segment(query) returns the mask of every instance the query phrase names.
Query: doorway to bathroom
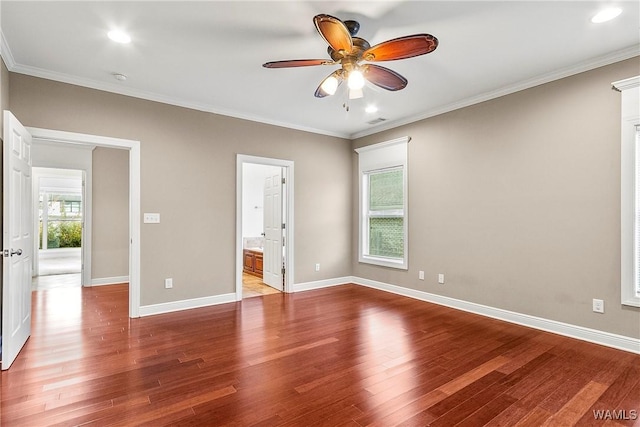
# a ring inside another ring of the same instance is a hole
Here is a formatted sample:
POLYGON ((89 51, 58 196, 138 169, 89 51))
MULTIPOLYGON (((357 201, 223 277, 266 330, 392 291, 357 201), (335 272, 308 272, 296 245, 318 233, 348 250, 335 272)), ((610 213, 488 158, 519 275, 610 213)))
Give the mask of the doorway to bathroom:
POLYGON ((283 292, 291 292, 293 280, 292 262, 293 250, 293 201, 291 196, 293 185, 293 162, 282 160, 238 155, 237 172, 237 244, 236 287, 237 299, 283 292))

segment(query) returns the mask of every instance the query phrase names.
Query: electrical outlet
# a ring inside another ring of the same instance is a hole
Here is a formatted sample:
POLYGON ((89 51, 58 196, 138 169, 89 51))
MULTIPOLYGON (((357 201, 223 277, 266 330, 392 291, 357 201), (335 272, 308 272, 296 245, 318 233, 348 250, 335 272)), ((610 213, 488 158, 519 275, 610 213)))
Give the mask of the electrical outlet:
POLYGON ((173 287, 173 283, 172 278, 166 278, 165 281, 165 289, 171 289, 173 287))
POLYGON ((315 265, 315 270, 316 272, 320 271, 320 265, 321 264, 317 263, 315 265))
POLYGON ((604 301, 600 299, 593 299, 592 303, 593 305, 593 312, 602 313, 604 313, 604 301))
POLYGON ((444 274, 438 274, 438 283, 440 284, 444 284, 445 282, 445 278, 444 274))
POLYGON ((424 271, 419 271, 419 280, 425 280, 425 278, 424 271))

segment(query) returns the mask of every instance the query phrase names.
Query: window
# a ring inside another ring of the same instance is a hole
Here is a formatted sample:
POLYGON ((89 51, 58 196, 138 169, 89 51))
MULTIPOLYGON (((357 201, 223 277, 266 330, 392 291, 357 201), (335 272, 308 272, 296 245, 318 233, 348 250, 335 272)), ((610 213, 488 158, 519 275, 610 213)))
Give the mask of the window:
POLYGON ((407 152, 408 136, 394 140, 355 149, 359 156, 360 204, 359 227, 359 262, 367 263, 403 269, 408 269, 407 208, 407 152))
POLYGON ((613 83, 614 87, 622 92, 621 167, 621 302, 625 305, 640 307, 640 76, 613 83))

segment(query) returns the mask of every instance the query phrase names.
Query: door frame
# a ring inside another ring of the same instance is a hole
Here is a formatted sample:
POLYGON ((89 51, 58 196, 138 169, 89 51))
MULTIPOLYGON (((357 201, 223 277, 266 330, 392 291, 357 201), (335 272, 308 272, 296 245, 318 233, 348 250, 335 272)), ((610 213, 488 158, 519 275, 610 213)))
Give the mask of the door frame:
POLYGON ((123 149, 129 151, 129 236, 130 240, 129 259, 129 318, 140 318, 140 197, 140 141, 77 133, 30 127, 25 127, 31 134, 33 139, 57 143, 123 149))
POLYGON ((294 161, 278 159, 239 154, 237 154, 236 177, 236 301, 242 300, 243 245, 243 223, 242 219, 243 207, 243 167, 245 163, 282 167, 283 169, 283 176, 286 182, 284 189, 283 195, 286 199, 286 211, 283 215, 284 223, 286 223, 286 231, 284 240, 285 250, 285 275, 284 292, 292 294, 294 287, 294 174, 294 161))

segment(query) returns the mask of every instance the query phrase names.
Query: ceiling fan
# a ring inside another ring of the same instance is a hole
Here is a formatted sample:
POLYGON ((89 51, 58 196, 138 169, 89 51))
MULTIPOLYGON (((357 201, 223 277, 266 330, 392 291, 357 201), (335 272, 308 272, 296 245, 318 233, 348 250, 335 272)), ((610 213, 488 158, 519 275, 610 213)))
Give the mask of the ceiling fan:
POLYGON ((378 65, 363 62, 372 62, 396 60, 409 58, 429 53, 435 50, 439 44, 437 38, 429 34, 419 34, 406 36, 386 41, 371 47, 368 41, 355 36, 361 26, 357 21, 349 20, 342 21, 335 17, 324 14, 320 14, 314 17, 314 24, 319 33, 329 45, 328 52, 331 59, 309 59, 276 61, 263 64, 264 68, 282 68, 324 65, 340 65, 341 67, 333 72, 321 82, 315 92, 315 97, 323 98, 334 94, 342 82, 346 80, 349 87, 349 99, 362 98, 362 90, 365 80, 381 88, 391 91, 397 91, 405 88, 408 82, 406 78, 394 71, 378 65))

